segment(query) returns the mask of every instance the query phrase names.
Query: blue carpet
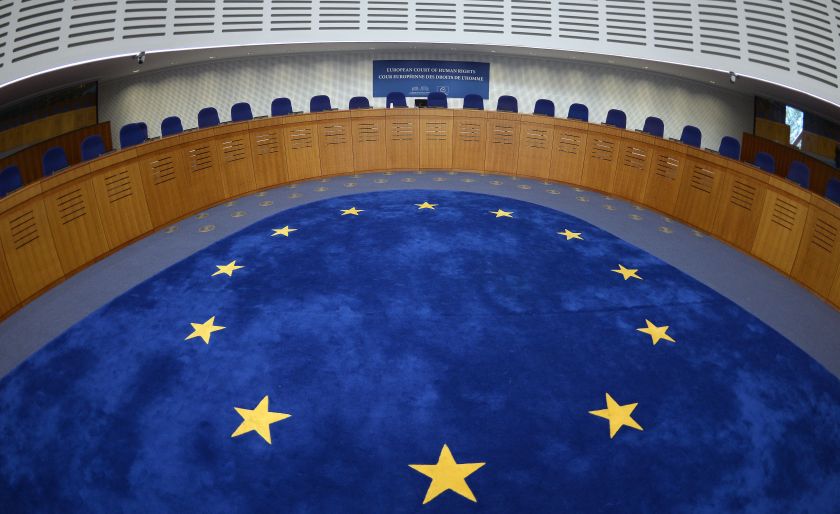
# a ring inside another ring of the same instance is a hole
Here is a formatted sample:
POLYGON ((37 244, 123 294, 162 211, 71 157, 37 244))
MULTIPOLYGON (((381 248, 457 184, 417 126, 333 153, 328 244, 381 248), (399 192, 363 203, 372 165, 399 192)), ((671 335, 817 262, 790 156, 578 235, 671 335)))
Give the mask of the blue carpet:
POLYGON ((659 260, 609 234, 563 213, 520 201, 477 194, 436 191, 392 191, 335 198, 291 209, 254 225, 186 259, 105 306, 42 349, 0 382, 0 504, 3 512, 241 512, 320 513, 489 512, 509 514, 571 512, 837 512, 840 495, 840 382, 795 346, 725 298, 659 260), (269 426, 247 425, 260 405, 277 414, 269 426), (210 319, 218 331, 185 340, 210 319), (620 265, 637 270, 641 280, 611 272, 620 265), (234 261, 243 268, 211 277, 218 267, 234 261), (654 345, 646 319, 667 336, 654 345), (611 426, 622 414, 625 423, 611 438, 611 426), (582 240, 556 234, 565 229, 581 233, 582 240), (272 237, 272 230, 287 226, 297 230, 272 237), (439 205, 434 209, 417 209, 424 200, 439 205), (490 214, 499 208, 512 213, 511 217, 490 214), (353 207, 364 210, 357 215, 340 213, 353 207), (607 413, 607 394, 617 403, 607 413))

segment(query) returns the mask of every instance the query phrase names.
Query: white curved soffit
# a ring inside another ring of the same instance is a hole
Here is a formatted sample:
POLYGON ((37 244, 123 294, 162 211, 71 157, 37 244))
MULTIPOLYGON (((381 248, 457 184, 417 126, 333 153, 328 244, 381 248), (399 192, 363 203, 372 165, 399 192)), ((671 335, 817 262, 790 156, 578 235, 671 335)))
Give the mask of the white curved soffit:
POLYGON ((735 73, 793 89, 840 107, 838 72, 840 37, 840 0, 582 0, 574 2, 539 0, 230 0, 212 2, 205 0, 16 0, 0 2, 0 87, 59 68, 133 53, 227 46, 296 43, 443 43, 461 45, 484 44, 612 55, 735 73))

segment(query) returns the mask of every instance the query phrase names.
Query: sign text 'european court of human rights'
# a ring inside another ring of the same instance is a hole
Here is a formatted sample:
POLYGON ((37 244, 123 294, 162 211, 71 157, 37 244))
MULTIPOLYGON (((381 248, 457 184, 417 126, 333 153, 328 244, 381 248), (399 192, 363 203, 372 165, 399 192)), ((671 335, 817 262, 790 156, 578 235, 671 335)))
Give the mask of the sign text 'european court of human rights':
POLYGON ((462 98, 468 94, 478 94, 485 99, 489 99, 489 87, 490 67, 489 63, 453 61, 411 60, 374 60, 373 65, 373 97, 384 97, 393 92, 401 92, 408 97, 425 97, 432 92, 442 92, 452 98, 462 98))

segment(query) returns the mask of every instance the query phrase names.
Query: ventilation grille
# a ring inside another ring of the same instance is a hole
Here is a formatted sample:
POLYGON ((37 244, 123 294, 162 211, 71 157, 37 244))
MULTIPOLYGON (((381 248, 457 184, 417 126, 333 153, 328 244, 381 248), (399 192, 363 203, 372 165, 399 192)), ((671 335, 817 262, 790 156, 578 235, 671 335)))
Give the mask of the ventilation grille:
POLYGON ((710 195, 713 189, 715 176, 714 172, 699 166, 695 166, 690 177, 690 187, 696 191, 710 195))
POLYGON ((367 10, 368 30, 408 30, 408 1, 369 0, 367 10))
POLYGON ((402 122, 396 122, 392 123, 391 135, 391 139, 396 141, 403 140, 414 140, 415 132, 414 123, 410 121, 404 121, 402 122))
POLYGON ((357 0, 321 0, 319 8, 319 30, 358 30, 360 26, 360 2, 357 0))
POLYGON ((271 7, 271 31, 287 31, 310 30, 312 23, 312 4, 311 0, 272 0, 271 7))
POLYGON ((546 0, 511 0, 511 33, 518 35, 543 36, 547 37, 551 36, 552 25, 551 2, 546 0))
POLYGON ((239 32, 257 32, 262 31, 264 6, 262 1, 248 0, 224 0, 222 4, 222 33, 239 32))
POLYGON ((454 32, 456 29, 456 11, 455 4, 450 2, 418 1, 414 10, 415 14, 416 31, 445 31, 454 32))
POLYGON ((0 0, 0 68, 2 68, 4 64, 6 52, 7 42, 9 31, 9 27, 11 18, 12 2, 11 0, 0 0))
POLYGON ((693 39, 691 3, 686 1, 653 0, 654 47, 692 52, 692 37, 693 39))
POLYGON ((123 29, 123 38, 128 39, 146 37, 162 37, 166 35, 167 0, 127 0, 126 5, 123 29))
POLYGON ((730 199, 730 203, 738 207, 749 211, 753 211, 757 189, 753 186, 745 182, 735 179, 730 199))
POLYGON ((73 47, 102 42, 113 41, 115 32, 116 21, 117 1, 82 0, 74 2, 71 7, 70 17, 67 34, 68 41, 67 46, 73 47))
POLYGON ((60 31, 62 20, 62 15, 64 2, 60 0, 21 0, 12 47, 12 63, 20 61, 59 50, 60 31))
POLYGON ((582 0, 577 2, 563 1, 558 1, 556 5, 558 6, 558 19, 559 37, 564 38, 595 41, 599 41, 599 27, 598 0, 582 0))
POLYGON ((639 170, 644 170, 644 164, 647 158, 647 152, 643 149, 628 145, 625 149, 623 157, 623 166, 639 170))
POLYGON ((9 221, 10 230, 14 247, 19 250, 33 242, 39 238, 39 230, 34 215, 34 211, 30 210, 9 221))
POLYGON ((214 29, 215 3, 213 0, 175 0, 175 11, 173 27, 175 35, 194 34, 213 33, 214 29))
POLYGON ((536 128, 532 129, 526 129, 525 142, 528 147, 532 148, 545 149, 547 146, 547 136, 549 131, 545 129, 539 129, 536 128))
POLYGON ((461 122, 458 127, 458 135, 460 140, 464 142, 481 142, 481 123, 461 122))
POLYGON ((821 218, 817 218, 814 228, 814 233, 811 240, 811 244, 830 254, 834 252, 838 234, 838 227, 830 221, 821 218))
POLYGON ((595 138, 593 141, 593 145, 591 153, 591 157, 598 160, 612 161, 614 156, 615 143, 595 138))
POLYGON ((209 145, 188 150, 188 156, 189 168, 191 172, 198 172, 212 168, 212 154, 209 145))
POLYGON ((793 22, 793 28, 792 32, 795 42, 795 51, 798 74, 834 87, 838 86, 837 63, 837 43, 833 40, 832 21, 828 14, 829 6, 824 2, 813 0, 790 0, 790 11, 793 22))
POLYGON ((771 215, 771 221, 785 230, 792 231, 799 210, 798 206, 785 200, 783 197, 777 197, 773 207, 773 211, 771 215))
POLYGON ((463 5, 464 13, 462 17, 463 22, 464 32, 483 33, 496 33, 500 34, 504 32, 504 0, 465 0, 463 5))
POLYGON ((448 124, 445 122, 425 122, 425 137, 427 141, 446 141, 449 135, 448 124))
POLYGON ((359 123, 358 140, 360 142, 376 142, 380 141, 380 129, 376 123, 366 122, 359 123))
POLYGON ((343 144, 348 142, 346 130, 346 126, 341 124, 334 124, 332 125, 327 125, 323 126, 322 134, 325 140, 325 143, 329 145, 336 144, 343 144))
POLYGON ((645 5, 643 0, 606 0, 606 37, 608 42, 642 45, 646 45, 646 28, 645 5))
POLYGON ((87 215, 87 209, 81 188, 76 188, 56 198, 56 206, 62 225, 66 225, 87 215))
POLYGON ((581 137, 575 134, 561 133, 558 136, 558 143, 557 148, 559 152, 575 155, 580 154, 581 137))
POLYGON ((790 54, 787 41, 787 31, 784 8, 782 0, 744 0, 744 9, 747 40, 748 61, 789 71, 790 54))
POLYGON ((491 139, 492 143, 509 145, 514 143, 514 131, 515 127, 511 125, 502 125, 496 124, 493 128, 493 133, 491 139))
POLYGON ((240 138, 222 142, 223 161, 227 163, 238 161, 246 158, 246 145, 243 138, 240 138))
POLYGON ((273 131, 256 135, 255 137, 256 151, 257 155, 265 155, 279 152, 280 145, 278 140, 277 133, 273 131))
POLYGON ((299 150, 312 148, 313 144, 313 136, 311 128, 303 127, 299 128, 294 128, 289 131, 289 142, 290 140, 292 150, 299 150))
POLYGON ((698 4, 699 16, 700 52, 725 57, 736 59, 740 58, 741 49, 740 30, 738 15, 738 6, 734 0, 706 0, 698 4))
POLYGON ((128 169, 124 169, 108 175, 106 175, 104 179, 109 203, 114 203, 129 197, 133 195, 132 181, 128 169))
POLYGON ((677 159, 663 155, 659 155, 657 159, 655 170, 655 174, 662 178, 672 181, 676 180, 678 171, 679 162, 677 159))
POLYGON ((153 185, 158 186, 175 179, 176 178, 174 160, 171 156, 166 156, 160 159, 150 162, 150 165, 153 185))

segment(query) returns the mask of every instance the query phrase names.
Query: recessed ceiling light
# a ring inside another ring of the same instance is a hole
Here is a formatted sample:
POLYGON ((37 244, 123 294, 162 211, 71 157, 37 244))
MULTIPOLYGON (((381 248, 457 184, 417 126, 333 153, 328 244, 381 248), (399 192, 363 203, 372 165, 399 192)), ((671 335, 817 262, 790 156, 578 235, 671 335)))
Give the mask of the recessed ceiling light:
POLYGON ((139 69, 136 69, 132 71, 132 73, 136 73, 139 72, 139 69))
POLYGON ((209 56, 209 59, 214 59, 214 56, 209 56))

